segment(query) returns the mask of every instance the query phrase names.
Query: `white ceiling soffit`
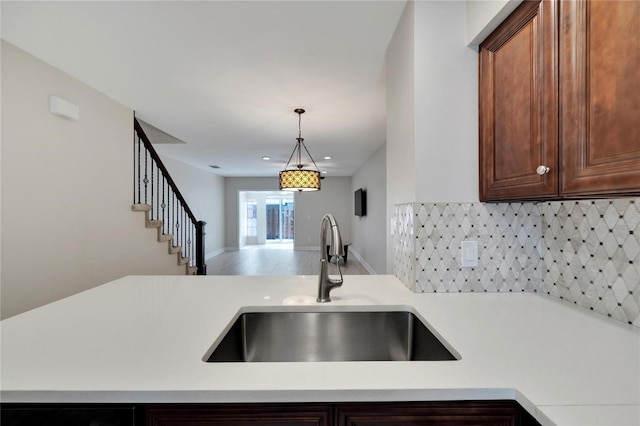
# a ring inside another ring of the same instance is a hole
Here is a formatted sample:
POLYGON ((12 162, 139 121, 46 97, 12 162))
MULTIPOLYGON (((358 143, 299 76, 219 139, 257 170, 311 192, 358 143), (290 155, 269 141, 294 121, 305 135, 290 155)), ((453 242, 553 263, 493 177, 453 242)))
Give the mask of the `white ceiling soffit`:
POLYGON ((302 137, 321 170, 328 170, 327 176, 350 176, 385 142, 385 106, 384 59, 386 49, 406 1, 351 1, 0 1, 2 38, 86 83, 136 111, 136 116, 186 144, 158 144, 159 153, 211 171, 208 165, 215 164, 221 167, 214 172, 224 176, 274 176, 286 163, 294 146, 298 131, 298 116, 292 111, 299 106, 308 110, 302 117, 302 137), (268 163, 260 158, 266 154, 272 158, 268 163), (330 154, 333 160, 322 160, 330 154))
POLYGON ((185 142, 142 120, 143 119, 137 119, 144 132, 149 139, 154 144, 184 144, 185 142))

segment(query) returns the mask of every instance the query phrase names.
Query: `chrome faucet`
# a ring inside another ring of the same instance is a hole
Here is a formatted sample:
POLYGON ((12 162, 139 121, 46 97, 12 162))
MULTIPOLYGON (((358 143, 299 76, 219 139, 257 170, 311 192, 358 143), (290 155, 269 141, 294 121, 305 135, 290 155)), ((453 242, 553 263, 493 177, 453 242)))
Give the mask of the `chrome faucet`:
POLYGON ((328 275, 327 263, 331 261, 331 257, 336 256, 344 256, 344 248, 341 236, 337 222, 332 214, 325 214, 322 219, 321 224, 321 242, 320 248, 321 252, 320 263, 320 267, 317 302, 321 303, 330 302, 330 290, 342 286, 343 280, 342 273, 340 267, 340 258, 336 262, 341 279, 331 279, 328 275), (330 243, 328 256, 326 249, 327 245, 326 241, 328 226, 330 226, 330 243))

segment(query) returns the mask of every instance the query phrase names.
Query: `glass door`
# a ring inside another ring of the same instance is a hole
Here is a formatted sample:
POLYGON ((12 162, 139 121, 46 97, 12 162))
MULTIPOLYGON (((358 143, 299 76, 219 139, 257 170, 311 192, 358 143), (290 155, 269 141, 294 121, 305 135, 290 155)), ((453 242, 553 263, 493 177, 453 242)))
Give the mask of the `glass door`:
POLYGON ((285 194, 287 195, 269 196, 266 199, 266 236, 267 242, 293 242, 294 234, 294 209, 293 194, 285 194))
POLYGON ((276 191, 239 191, 239 216, 238 220, 239 230, 239 247, 250 246, 262 246, 266 244, 277 243, 278 248, 283 248, 288 245, 293 245, 294 235, 294 197, 292 193, 276 191))

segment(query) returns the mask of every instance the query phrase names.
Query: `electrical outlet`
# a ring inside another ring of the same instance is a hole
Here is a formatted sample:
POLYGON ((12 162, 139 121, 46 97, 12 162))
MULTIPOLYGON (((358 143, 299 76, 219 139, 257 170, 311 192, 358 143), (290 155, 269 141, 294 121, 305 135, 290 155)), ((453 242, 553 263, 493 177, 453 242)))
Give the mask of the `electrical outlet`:
POLYGON ((461 245, 462 259, 462 267, 478 267, 478 241, 462 241, 461 245))

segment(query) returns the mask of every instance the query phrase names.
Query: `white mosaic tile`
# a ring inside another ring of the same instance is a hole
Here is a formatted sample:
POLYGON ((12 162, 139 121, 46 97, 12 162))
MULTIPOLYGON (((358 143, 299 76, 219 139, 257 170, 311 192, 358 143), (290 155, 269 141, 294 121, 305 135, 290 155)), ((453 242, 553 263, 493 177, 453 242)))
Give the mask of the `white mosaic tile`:
POLYGON ((413 291, 418 291, 415 287, 415 274, 414 270, 415 262, 415 255, 413 241, 413 216, 414 216, 412 204, 395 205, 395 213, 392 219, 391 230, 394 243, 394 275, 400 279, 407 287, 413 291))
POLYGON ((395 222, 404 224, 396 227, 394 272, 407 287, 417 292, 480 292, 537 291, 542 289, 541 260, 541 240, 540 213, 535 203, 522 203, 482 204, 478 203, 414 203, 396 206, 395 222), (479 267, 461 267, 461 242, 466 240, 479 241, 479 267), (413 247, 408 246, 410 240, 413 247))
POLYGON ((558 201, 540 203, 417 203, 397 205, 392 223, 395 250, 394 259, 394 273, 407 287, 416 292, 484 292, 543 291, 550 295, 640 328, 640 198, 622 198, 608 200, 558 201), (460 245, 463 240, 476 240, 479 244, 479 267, 461 268, 460 245))
POLYGON ((583 201, 553 201, 539 204, 542 214, 544 269, 544 292, 618 320, 640 327, 640 198, 620 198, 622 199, 583 201))

